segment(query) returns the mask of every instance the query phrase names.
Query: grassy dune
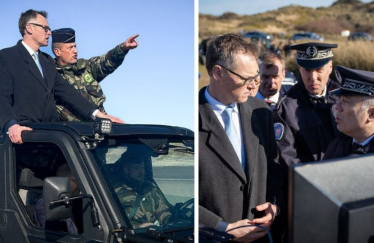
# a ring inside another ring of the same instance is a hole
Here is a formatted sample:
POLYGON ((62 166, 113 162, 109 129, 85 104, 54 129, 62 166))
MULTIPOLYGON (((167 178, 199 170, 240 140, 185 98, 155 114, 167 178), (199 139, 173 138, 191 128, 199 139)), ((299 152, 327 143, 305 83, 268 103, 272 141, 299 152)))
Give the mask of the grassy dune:
MULTIPOLYGON (((334 43, 338 44, 338 48, 333 50, 334 55, 333 59, 334 65, 340 65, 352 68, 370 71, 374 71, 374 42, 356 41, 348 41, 346 37, 339 36, 342 30, 347 29, 353 32, 358 31, 367 32, 374 35, 374 1, 370 3, 366 3, 356 2, 352 4, 342 3, 345 1, 337 1, 332 6, 324 8, 312 8, 292 5, 280 8, 276 10, 253 15, 240 15, 233 13, 226 13, 220 16, 199 14, 199 40, 212 36, 228 33, 236 33, 257 30, 272 34, 275 38, 275 45, 281 42, 285 45, 295 32, 306 31, 316 32, 324 37, 326 43, 334 43)), ((199 88, 208 84, 209 78, 204 66, 199 65, 199 71, 201 75, 199 81, 199 88)), ((297 72, 297 66, 294 53, 292 53, 286 61, 287 70, 297 72)))

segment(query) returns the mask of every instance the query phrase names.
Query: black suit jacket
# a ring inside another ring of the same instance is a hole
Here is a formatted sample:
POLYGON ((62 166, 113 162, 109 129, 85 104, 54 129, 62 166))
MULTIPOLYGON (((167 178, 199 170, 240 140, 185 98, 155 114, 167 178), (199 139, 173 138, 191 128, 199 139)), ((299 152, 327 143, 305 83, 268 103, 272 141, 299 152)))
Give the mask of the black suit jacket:
POLYGON ((56 70, 53 59, 47 54, 39 51, 39 60, 43 70, 44 79, 35 62, 20 40, 16 46, 4 49, 0 51, 0 103, 1 110, 0 117, 0 126, 3 127, 10 120, 15 119, 19 122, 50 122, 59 120, 56 109, 56 101, 62 100, 75 111, 81 114, 88 119, 95 107, 86 100, 71 86, 66 82, 56 70))
POLYGON ((353 146, 352 148, 353 138, 348 136, 344 134, 341 134, 332 141, 327 149, 325 154, 323 158, 324 160, 329 159, 339 158, 346 157, 354 157, 370 153, 374 153, 374 139, 371 139, 368 144, 364 146, 360 149, 356 150, 354 150, 353 146))
POLYGON ((254 97, 249 97, 247 102, 239 104, 239 108, 245 152, 246 171, 243 170, 234 149, 223 128, 204 96, 206 87, 199 91, 199 218, 200 224, 213 228, 222 220, 228 223, 232 223, 245 218, 250 219, 256 217, 252 208, 263 203, 278 201, 281 205, 283 200, 281 190, 281 176, 279 168, 277 149, 275 139, 272 115, 266 103, 254 97))

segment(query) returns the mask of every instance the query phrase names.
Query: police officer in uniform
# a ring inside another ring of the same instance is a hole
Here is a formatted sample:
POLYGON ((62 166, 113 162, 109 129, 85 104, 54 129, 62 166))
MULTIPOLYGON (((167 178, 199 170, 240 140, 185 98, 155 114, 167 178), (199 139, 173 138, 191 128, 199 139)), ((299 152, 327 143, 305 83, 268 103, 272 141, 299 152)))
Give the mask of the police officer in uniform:
MULTIPOLYGON (((52 50, 55 56, 56 69, 67 81, 71 85, 81 93, 83 97, 95 104, 100 111, 106 114, 103 104, 106 98, 99 84, 104 78, 116 70, 122 63, 127 53, 138 46, 136 39, 138 35, 131 36, 124 42, 114 48, 107 53, 101 56, 91 58, 87 60, 77 58, 77 50, 75 40, 75 31, 69 27, 52 31, 52 50)), ((61 103, 56 106, 61 119, 67 121, 80 121, 84 119, 78 114, 74 114, 66 108, 65 104, 61 103)))
POLYGON ((277 143, 280 153, 281 161, 290 167, 290 165, 321 160, 329 144, 338 134, 331 109, 337 101, 330 97, 328 92, 333 89, 337 88, 338 85, 328 78, 332 71, 332 60, 333 54, 331 49, 337 47, 337 44, 317 43, 305 43, 291 46, 292 49, 297 51, 296 61, 297 61, 302 80, 293 86, 289 91, 278 103, 273 111, 275 132, 277 143))
POLYGON ((340 66, 337 66, 335 71, 337 77, 341 83, 341 87, 338 89, 331 92, 334 95, 339 96, 339 101, 335 106, 335 117, 337 124, 337 129, 343 133, 333 140, 327 150, 324 159, 329 159, 350 156, 358 156, 374 152, 374 72, 364 71, 351 69, 340 66))

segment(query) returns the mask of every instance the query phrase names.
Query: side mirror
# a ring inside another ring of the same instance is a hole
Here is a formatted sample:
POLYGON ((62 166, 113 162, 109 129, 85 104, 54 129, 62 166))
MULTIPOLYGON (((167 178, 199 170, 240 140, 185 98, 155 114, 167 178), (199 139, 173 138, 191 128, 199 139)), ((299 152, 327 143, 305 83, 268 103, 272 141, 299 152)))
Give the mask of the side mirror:
POLYGON ((73 217, 69 208, 70 204, 66 204, 60 203, 51 205, 50 201, 51 202, 64 199, 65 197, 69 197, 70 191, 70 183, 69 178, 65 177, 48 177, 44 179, 43 191, 43 195, 46 215, 46 220, 49 221, 60 220, 65 219, 73 217))

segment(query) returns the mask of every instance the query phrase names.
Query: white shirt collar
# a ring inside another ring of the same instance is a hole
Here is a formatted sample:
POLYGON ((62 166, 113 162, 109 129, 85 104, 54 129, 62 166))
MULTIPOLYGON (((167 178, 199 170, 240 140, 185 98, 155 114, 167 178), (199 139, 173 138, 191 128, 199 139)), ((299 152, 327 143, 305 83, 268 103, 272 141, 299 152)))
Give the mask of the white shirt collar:
POLYGON ((309 93, 310 96, 312 97, 319 98, 327 96, 326 95, 327 89, 327 87, 326 84, 323 92, 321 95, 313 95, 309 93))
POLYGON ((368 138, 368 139, 361 143, 357 142, 358 141, 354 138, 353 137, 353 142, 351 143, 356 143, 362 146, 365 146, 366 145, 373 139, 374 135, 374 134, 372 135, 368 138))
POLYGON ((38 51, 35 52, 23 41, 21 42, 30 54, 32 57, 34 53, 37 53, 38 55, 38 51))
MULTIPOLYGON (((227 106, 218 101, 211 96, 208 91, 209 87, 208 85, 205 91, 204 95, 207 101, 217 116, 221 116, 223 112, 227 106)), ((233 107, 233 111, 237 113, 239 113, 237 103, 233 103, 229 105, 232 107, 233 107)))
MULTIPOLYGON (((277 103, 279 99, 279 95, 280 95, 278 91, 274 96, 270 97, 268 100, 272 101, 273 103, 277 103)), ((260 92, 259 90, 256 95, 256 99, 257 98, 261 100, 265 100, 266 99, 260 92)))

